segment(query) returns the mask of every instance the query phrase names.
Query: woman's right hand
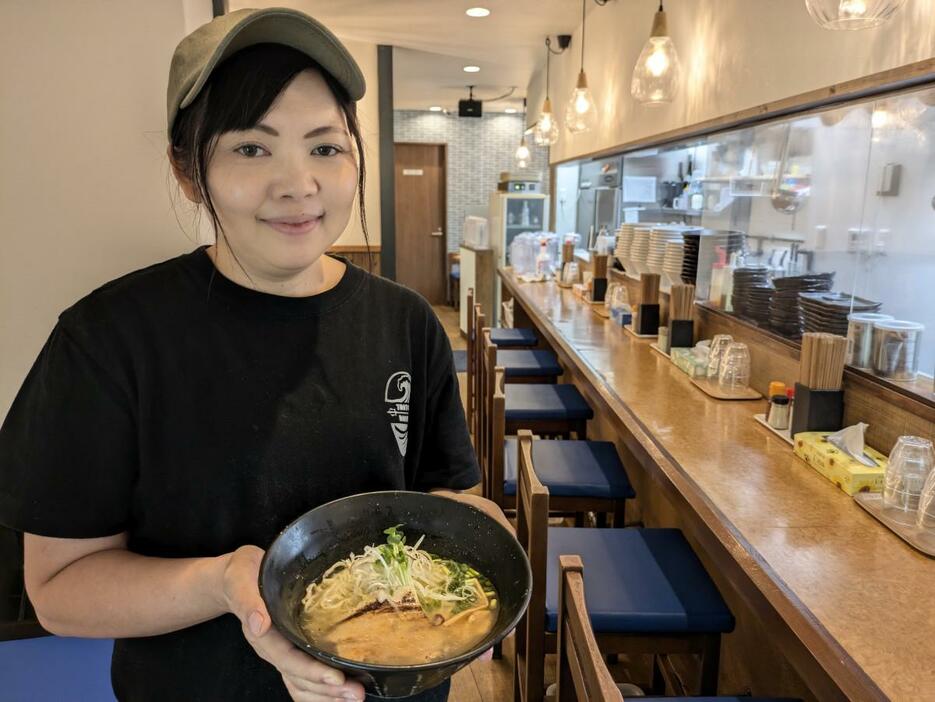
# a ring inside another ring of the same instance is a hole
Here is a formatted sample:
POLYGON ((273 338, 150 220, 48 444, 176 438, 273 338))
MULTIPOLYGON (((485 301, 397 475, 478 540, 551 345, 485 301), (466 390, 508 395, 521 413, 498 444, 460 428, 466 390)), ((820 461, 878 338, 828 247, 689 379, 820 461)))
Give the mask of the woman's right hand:
POLYGON ((289 693, 296 702, 332 702, 336 700, 364 700, 364 689, 359 683, 345 680, 344 674, 319 662, 295 646, 271 626, 270 617, 258 589, 258 576, 263 550, 255 546, 243 546, 232 553, 225 568, 223 582, 223 596, 228 610, 239 618, 246 639, 260 657, 274 666, 281 674, 289 693))

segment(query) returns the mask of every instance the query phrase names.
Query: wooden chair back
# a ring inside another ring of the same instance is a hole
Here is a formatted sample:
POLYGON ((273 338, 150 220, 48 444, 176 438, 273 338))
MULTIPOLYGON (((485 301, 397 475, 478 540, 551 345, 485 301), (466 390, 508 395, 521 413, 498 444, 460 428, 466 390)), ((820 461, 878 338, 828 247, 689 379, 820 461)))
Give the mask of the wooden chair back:
POLYGON ((591 625, 585 602, 583 564, 579 555, 561 555, 559 588, 557 702, 623 702, 624 698, 615 683, 604 661, 591 625))
POLYGON ((516 629, 516 658, 514 666, 514 700, 521 702, 542 702, 544 698, 545 616, 545 603, 549 493, 547 488, 540 482, 533 467, 532 456, 533 433, 528 430, 519 430, 518 435, 518 464, 516 514, 516 537, 526 552, 532 572, 533 588, 528 608, 516 629))
POLYGON ((490 418, 491 430, 491 440, 487 458, 488 471, 484 478, 484 496, 494 502, 503 509, 507 508, 504 492, 504 469, 505 419, 505 369, 499 366, 495 368, 490 418))
POLYGON ((476 368, 475 367, 475 356, 474 301, 474 293, 473 288, 468 288, 466 295, 466 320, 467 352, 466 368, 467 390, 466 411, 468 424, 471 434, 475 436, 475 400, 474 389, 476 368))
POLYGON ((475 380, 474 385, 474 410, 475 418, 474 423, 475 437, 480 434, 481 425, 480 416, 482 412, 483 396, 481 392, 483 369, 483 342, 483 330, 486 326, 486 318, 479 303, 473 305, 473 328, 474 332, 473 351, 474 355, 473 364, 475 380))

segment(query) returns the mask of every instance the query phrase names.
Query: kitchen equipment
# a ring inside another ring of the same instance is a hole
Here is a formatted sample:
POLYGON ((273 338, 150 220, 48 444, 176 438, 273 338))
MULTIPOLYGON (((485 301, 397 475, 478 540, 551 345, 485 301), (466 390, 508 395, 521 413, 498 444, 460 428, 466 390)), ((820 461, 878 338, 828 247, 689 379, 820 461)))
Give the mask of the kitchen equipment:
POLYGON ((921 337, 924 326, 915 322, 898 320, 883 320, 874 322, 872 336, 872 359, 874 372, 882 377, 898 381, 911 381, 917 377, 921 337))
POLYGON ((500 641, 514 629, 528 604, 532 585, 530 566, 523 550, 512 534, 494 519, 474 507, 440 496, 415 492, 387 491, 354 495, 333 501, 310 510, 284 529, 268 549, 260 565, 259 588, 274 626, 297 647, 328 666, 342 670, 349 678, 360 681, 369 693, 385 697, 401 697, 419 693, 439 684, 500 641), (308 641, 300 626, 301 602, 308 584, 319 578, 333 563, 348 556, 351 552, 360 553, 366 545, 383 543, 386 539, 383 530, 398 523, 413 540, 424 534, 423 548, 433 554, 467 563, 489 578, 496 589, 499 599, 498 619, 492 631, 470 650, 452 658, 420 665, 404 666, 385 666, 351 661, 323 651, 308 641))
POLYGON ((935 451, 930 440, 915 436, 900 436, 891 452, 884 477, 883 500, 884 509, 889 517, 900 523, 913 525, 917 520, 916 515, 924 485, 935 464, 935 451))
POLYGON ((872 313, 854 313, 848 315, 848 349, 846 363, 857 368, 868 370, 872 368, 873 326, 875 322, 893 320, 891 315, 872 313))

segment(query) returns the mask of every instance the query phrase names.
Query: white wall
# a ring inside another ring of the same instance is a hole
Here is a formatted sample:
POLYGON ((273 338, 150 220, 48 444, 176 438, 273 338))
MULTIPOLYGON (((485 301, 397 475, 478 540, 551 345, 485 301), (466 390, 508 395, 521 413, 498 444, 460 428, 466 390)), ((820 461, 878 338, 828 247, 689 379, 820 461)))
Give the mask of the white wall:
MULTIPOLYGON (((633 67, 648 35, 657 3, 652 0, 618 0, 601 7, 588 2, 585 67, 600 115, 596 130, 573 136, 563 129, 560 141, 551 148, 550 157, 553 163, 754 106, 935 56, 935 3, 930 0, 910 0, 884 27, 856 32, 823 30, 811 19, 802 0, 668 0, 665 4, 670 32, 681 58, 683 84, 678 97, 671 105, 650 107, 637 104, 628 91, 633 67)), ((560 122, 579 70, 581 27, 577 26, 570 49, 560 56, 552 56, 550 94, 560 122)), ((544 65, 529 84, 530 123, 537 117, 544 92, 544 65)))
MULTIPOLYGON (((178 192, 166 158, 165 96, 170 59, 179 40, 211 17, 211 0, 79 0, 6 0, 0 3, 0 144, 4 156, 0 184, 0 336, 0 417, 4 417, 23 379, 62 310, 99 285, 122 274, 190 250, 211 231, 200 231, 191 209, 178 192)), ((369 88, 360 108, 369 166, 367 209, 372 243, 380 241, 376 46, 351 43, 349 48, 361 64, 369 88)), ((352 222, 339 244, 362 243, 359 225, 352 222)))
MULTIPOLYGON (((358 104, 358 116, 361 127, 367 173, 365 185, 365 202, 370 245, 379 245, 381 241, 380 202, 380 178, 379 117, 377 52, 376 44, 353 41, 348 41, 341 37, 347 48, 359 65, 365 77, 367 88, 366 94, 358 104)), ((361 245, 365 243, 356 207, 354 213, 345 231, 335 244, 339 245, 361 245)))

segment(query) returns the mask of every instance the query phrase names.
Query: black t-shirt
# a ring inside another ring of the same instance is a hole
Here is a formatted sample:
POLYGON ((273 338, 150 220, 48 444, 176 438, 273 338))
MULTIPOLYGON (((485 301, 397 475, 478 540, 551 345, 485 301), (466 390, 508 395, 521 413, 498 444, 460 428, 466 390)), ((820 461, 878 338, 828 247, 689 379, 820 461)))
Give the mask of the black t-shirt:
MULTIPOLYGON (((20 390, 0 431, 0 523, 34 534, 68 538, 100 537, 127 531, 131 552, 165 558, 221 555, 249 543, 265 548, 290 521, 315 506, 349 494, 388 489, 469 488, 480 478, 465 422, 449 340, 429 305, 416 293, 350 265, 336 287, 312 297, 288 298, 245 289, 217 273, 204 248, 128 275, 103 286, 63 313, 20 390)), ((111 672, 118 697, 131 700, 289 700, 278 672, 251 651, 233 614, 163 636, 118 640, 111 672)))

